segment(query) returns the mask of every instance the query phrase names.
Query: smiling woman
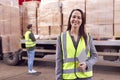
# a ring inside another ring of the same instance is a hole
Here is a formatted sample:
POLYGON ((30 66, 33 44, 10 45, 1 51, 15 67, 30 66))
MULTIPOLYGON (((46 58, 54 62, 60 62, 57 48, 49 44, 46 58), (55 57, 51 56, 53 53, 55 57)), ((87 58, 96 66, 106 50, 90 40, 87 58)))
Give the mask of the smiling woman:
POLYGON ((83 11, 79 9, 74 9, 70 14, 68 22, 68 26, 67 31, 64 32, 59 35, 57 39, 56 50, 56 80, 92 80, 93 72, 92 66, 96 63, 97 59, 97 54, 96 49, 93 43, 92 37, 85 32, 84 27, 85 27, 84 24, 85 24, 84 15, 83 11))

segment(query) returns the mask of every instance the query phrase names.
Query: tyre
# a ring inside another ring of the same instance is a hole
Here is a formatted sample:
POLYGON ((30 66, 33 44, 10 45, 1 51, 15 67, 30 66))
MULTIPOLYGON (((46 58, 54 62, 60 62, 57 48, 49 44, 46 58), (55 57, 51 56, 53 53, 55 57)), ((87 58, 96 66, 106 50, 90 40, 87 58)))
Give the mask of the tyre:
POLYGON ((17 64, 19 61, 19 53, 5 53, 4 56, 3 60, 5 61, 3 62, 9 65, 13 65, 11 66, 17 65, 17 64))

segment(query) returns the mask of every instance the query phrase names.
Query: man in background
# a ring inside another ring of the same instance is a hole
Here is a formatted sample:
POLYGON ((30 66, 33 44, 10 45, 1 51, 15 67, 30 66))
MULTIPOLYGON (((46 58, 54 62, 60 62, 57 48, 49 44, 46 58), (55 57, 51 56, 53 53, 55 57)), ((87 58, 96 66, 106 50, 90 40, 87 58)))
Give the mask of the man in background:
POLYGON ((37 71, 33 69, 33 66, 35 53, 36 41, 35 43, 36 40, 34 34, 32 32, 32 24, 28 24, 27 29, 28 29, 25 34, 25 45, 27 50, 28 60, 28 73, 36 73, 37 71))

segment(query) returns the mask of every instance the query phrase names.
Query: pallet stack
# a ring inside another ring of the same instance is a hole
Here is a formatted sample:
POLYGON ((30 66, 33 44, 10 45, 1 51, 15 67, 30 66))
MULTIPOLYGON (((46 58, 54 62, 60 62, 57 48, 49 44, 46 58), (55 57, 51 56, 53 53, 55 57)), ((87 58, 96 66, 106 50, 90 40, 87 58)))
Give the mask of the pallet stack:
POLYGON ((120 38, 120 27, 119 29, 120 25, 120 0, 115 0, 114 5, 115 3, 114 10, 114 36, 120 38))
POLYGON ((60 2, 62 5, 63 21, 62 30, 62 31, 66 31, 67 26, 68 24, 68 20, 70 13, 72 10, 77 8, 83 10, 84 13, 85 11, 85 0, 60 0, 60 2))
POLYGON ((92 34, 93 38, 111 38, 113 35, 113 0, 86 0, 86 30, 90 33, 92 34))
POLYGON ((0 0, 0 37, 2 37, 2 45, 3 53, 9 52, 16 51, 19 49, 20 49, 20 37, 21 39, 20 32, 20 23, 19 10, 18 1, 14 0, 0 0))
POLYGON ((38 34, 37 29, 37 9, 39 6, 39 1, 26 1, 28 2, 23 2, 23 7, 22 5, 23 14, 22 12, 23 18, 23 34, 26 32, 27 28, 25 27, 29 24, 32 24, 33 28, 32 26, 32 30, 34 34, 38 34))
POLYGON ((41 1, 38 11, 39 12, 38 19, 38 34, 40 37, 40 39, 47 39, 56 38, 58 35, 59 34, 61 33, 61 16, 60 11, 59 0, 41 0, 41 1))
MULTIPOLYGON (((119 20, 120 7, 119 9, 120 1, 118 0, 41 0, 41 1, 38 8, 32 12, 33 13, 37 15, 36 20, 37 18, 37 22, 33 22, 36 24, 36 28, 35 26, 33 31, 35 35, 36 34, 40 36, 40 39, 49 39, 53 37, 55 37, 56 38, 61 32, 66 31, 67 26, 68 22, 68 18, 70 14, 70 12, 74 9, 78 8, 84 11, 86 15, 86 25, 85 23, 86 31, 89 33, 93 36, 93 38, 99 39, 100 38, 112 38, 113 36, 120 37, 119 31, 120 19, 119 20)), ((23 22, 27 23, 28 22, 27 18, 23 21, 23 22)), ((31 14, 32 13, 25 10, 26 11, 31 14)), ((30 23, 32 23, 31 21, 30 23)))

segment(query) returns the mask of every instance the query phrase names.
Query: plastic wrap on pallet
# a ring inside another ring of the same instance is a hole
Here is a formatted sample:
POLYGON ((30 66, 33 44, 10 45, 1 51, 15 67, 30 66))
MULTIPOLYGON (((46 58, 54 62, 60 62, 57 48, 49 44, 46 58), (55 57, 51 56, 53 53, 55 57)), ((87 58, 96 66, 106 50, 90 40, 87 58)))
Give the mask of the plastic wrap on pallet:
POLYGON ((62 2, 62 6, 63 18, 63 24, 64 26, 67 25, 68 21, 68 16, 69 18, 70 12, 74 9, 78 8, 84 11, 82 12, 85 12, 85 0, 60 0, 61 4, 62 2))
POLYGON ((40 6, 38 10, 40 10, 38 12, 40 13, 39 18, 38 26, 60 26, 61 24, 61 18, 60 11, 59 0, 41 0, 40 6))
POLYGON ((60 36, 61 31, 61 27, 59 26, 51 26, 50 29, 50 38, 52 39, 56 39, 59 34, 60 36))
POLYGON ((18 8, 17 4, 14 4, 18 2, 19 1, 13 0, 8 1, 8 3, 5 3, 7 0, 3 1, 4 0, 0 0, 1 5, 0 9, 1 7, 2 13, 1 11, 0 15, 2 15, 1 22, 1 24, 3 24, 1 27, 3 28, 2 35, 17 34, 19 34, 20 30, 20 23, 19 20, 20 22, 19 11, 19 6, 18 8), (9 4, 10 1, 12 3, 10 4, 9 4))
MULTIPOLYGON (((1 35, 0 35, 2 39, 2 52, 4 53, 13 52, 13 49, 10 49, 14 46, 16 45, 14 44, 19 45, 20 45, 20 42, 16 42, 16 41, 20 41, 20 21, 19 23, 20 19, 19 12, 19 7, 17 3, 19 2, 16 0, 0 0, 0 10, 1 8, 0 13, 1 16, 2 14, 2 17, 0 16, 1 17, 0 22, 0 28, 2 31, 1 30, 1 35), (9 44, 11 43, 10 41, 11 37, 13 39, 11 40, 13 44, 9 44), (12 35, 15 35, 13 38, 12 35), (2 13, 1 11, 2 9, 2 13)), ((19 48, 20 50, 20 46, 18 47, 14 47, 15 50, 16 48, 16 52, 19 48)))
POLYGON ((89 24, 113 24, 113 0, 86 0, 86 23, 89 24))
POLYGON ((23 35, 25 33, 27 29, 25 28, 28 24, 32 24, 33 28, 32 26, 32 31, 35 35, 36 34, 38 33, 37 28, 37 9, 39 6, 39 1, 26 1, 28 2, 23 2, 23 8, 22 6, 23 10, 23 16, 24 20, 23 27, 23 35))
POLYGON ((4 33, 3 22, 4 22, 3 17, 3 13, 2 15, 3 11, 3 7, 4 6, 0 5, 0 35, 3 35, 4 33))
POLYGON ((119 29, 120 25, 120 0, 115 0, 114 5, 115 3, 114 12, 114 37, 116 37, 120 38, 120 27, 119 29))
POLYGON ((21 48, 20 35, 13 35, 15 34, 7 36, 9 37, 9 45, 10 47, 9 46, 10 52, 15 52, 19 50, 21 48))
POLYGON ((3 10, 2 15, 3 15, 3 19, 2 23, 3 21, 3 26, 0 27, 3 27, 4 31, 4 34, 2 35, 6 35, 11 33, 11 16, 10 11, 11 13, 11 7, 7 5, 6 6, 4 5, 2 6, 3 10))
POLYGON ((120 24, 114 24, 114 36, 120 38, 120 24))
POLYGON ((3 35, 1 36, 2 40, 1 43, 2 41, 2 52, 5 53, 10 52, 10 48, 8 35, 3 35))
POLYGON ((91 34, 93 37, 94 38, 112 38, 113 36, 113 25, 111 24, 112 25, 108 25, 104 24, 106 25, 102 25, 96 24, 97 25, 93 24, 88 24, 84 25, 86 26, 86 32, 91 34))
POLYGON ((120 0, 113 0, 115 1, 114 4, 115 4, 114 11, 114 23, 116 24, 120 24, 120 0))
POLYGON ((0 4, 9 5, 10 6, 19 8, 18 0, 0 0, 0 4))
POLYGON ((23 2, 23 6, 27 7, 28 9, 33 10, 38 7, 39 7, 39 3, 41 2, 37 1, 26 1, 28 2, 23 2))
POLYGON ((49 26, 40 26, 39 25, 38 30, 39 39, 49 39, 49 38, 50 32, 49 34, 50 31, 49 26))

